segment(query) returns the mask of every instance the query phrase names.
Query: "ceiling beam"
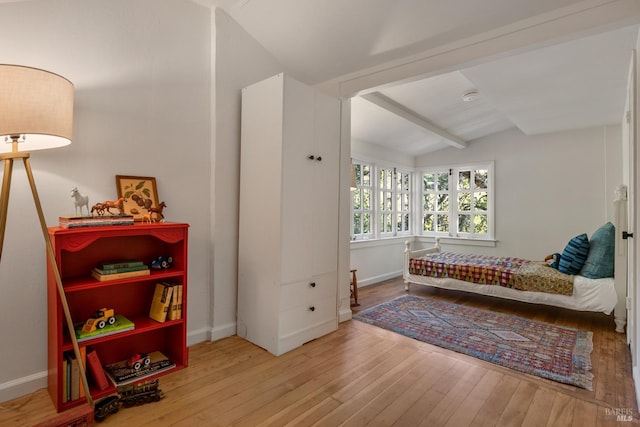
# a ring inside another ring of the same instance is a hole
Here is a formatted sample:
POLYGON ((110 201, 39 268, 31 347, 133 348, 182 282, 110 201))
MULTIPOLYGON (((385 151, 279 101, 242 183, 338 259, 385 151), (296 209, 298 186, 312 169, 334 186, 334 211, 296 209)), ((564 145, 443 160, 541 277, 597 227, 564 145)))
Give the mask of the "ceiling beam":
POLYGON ((379 92, 370 93, 362 95, 362 98, 392 113, 405 119, 431 133, 433 133, 445 139, 444 142, 458 149, 463 149, 467 147, 468 143, 434 124, 418 114, 379 92))

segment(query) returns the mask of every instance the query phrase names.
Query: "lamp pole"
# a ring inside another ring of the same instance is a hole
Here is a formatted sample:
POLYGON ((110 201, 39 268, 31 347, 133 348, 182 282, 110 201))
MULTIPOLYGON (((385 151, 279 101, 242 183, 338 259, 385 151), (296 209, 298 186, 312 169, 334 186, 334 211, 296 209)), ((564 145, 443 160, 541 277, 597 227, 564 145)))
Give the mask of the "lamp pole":
POLYGON ((81 355, 68 305, 55 255, 47 227, 29 160, 30 156, 30 152, 21 152, 17 150, 18 140, 18 136, 12 135, 12 151, 9 153, 0 154, 0 160, 4 160, 4 166, 3 179, 0 197, 0 260, 1 257, 7 218, 9 195, 14 159, 22 159, 24 163, 31 190, 46 246, 46 250, 50 266, 55 278, 58 294, 60 298, 75 356, 78 361, 80 376, 83 386, 86 391, 85 395, 88 403, 92 407, 94 407, 94 403, 87 380, 85 365, 82 360, 81 355))

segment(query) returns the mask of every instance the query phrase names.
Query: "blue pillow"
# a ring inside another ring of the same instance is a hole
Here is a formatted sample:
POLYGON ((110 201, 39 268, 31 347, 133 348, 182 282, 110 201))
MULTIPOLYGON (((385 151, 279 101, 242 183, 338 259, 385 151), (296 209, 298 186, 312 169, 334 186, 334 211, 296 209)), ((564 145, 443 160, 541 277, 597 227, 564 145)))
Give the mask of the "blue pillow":
POLYGON ((587 258, 590 248, 588 236, 584 233, 571 239, 566 246, 561 256, 558 269, 562 273, 574 275, 580 272, 587 258))
POLYGON ((612 277, 614 276, 615 240, 615 226, 610 222, 602 226, 593 233, 590 240, 590 250, 586 261, 580 273, 582 276, 593 279, 612 277))

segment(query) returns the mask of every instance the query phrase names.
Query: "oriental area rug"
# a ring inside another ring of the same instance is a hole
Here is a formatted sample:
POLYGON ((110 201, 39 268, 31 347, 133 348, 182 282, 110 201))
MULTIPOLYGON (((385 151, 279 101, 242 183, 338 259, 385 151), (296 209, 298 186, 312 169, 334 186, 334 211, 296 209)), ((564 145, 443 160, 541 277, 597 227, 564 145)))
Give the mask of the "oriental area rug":
POLYGON ((365 310, 352 317, 357 320, 373 325, 434 345, 528 374, 591 390, 593 376, 591 372, 592 332, 554 325, 524 318, 412 295, 405 295, 365 310))

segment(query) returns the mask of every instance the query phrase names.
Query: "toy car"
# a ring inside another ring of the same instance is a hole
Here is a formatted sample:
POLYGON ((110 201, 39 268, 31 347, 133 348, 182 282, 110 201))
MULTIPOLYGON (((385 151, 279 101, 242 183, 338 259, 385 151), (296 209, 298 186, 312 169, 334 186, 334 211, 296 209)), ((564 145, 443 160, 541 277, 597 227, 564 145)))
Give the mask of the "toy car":
POLYGON ((129 367, 135 370, 140 370, 143 366, 145 367, 149 366, 151 360, 149 355, 147 354, 136 353, 128 359, 128 365, 129 367))
POLYGON ((103 421, 110 414, 118 412, 120 404, 120 397, 113 395, 105 398, 96 403, 94 409, 94 419, 99 422, 103 421))
POLYGON ((152 261, 151 264, 151 268, 156 269, 166 269, 172 266, 173 260, 171 256, 159 256, 159 257, 152 261))
POLYGON ((114 309, 101 308, 101 309, 95 311, 89 319, 84 323, 82 330, 85 332, 92 332, 98 329, 103 329, 107 324, 111 325, 115 324, 116 320, 115 316, 114 309))

